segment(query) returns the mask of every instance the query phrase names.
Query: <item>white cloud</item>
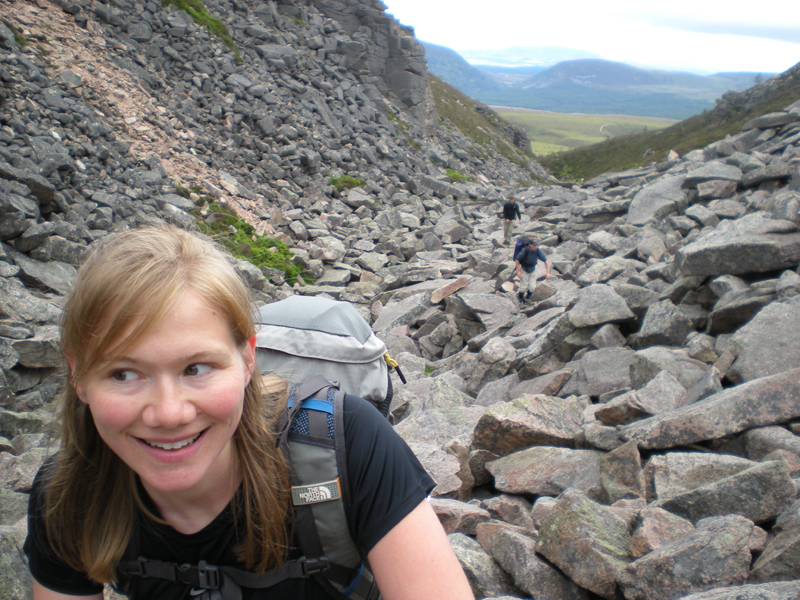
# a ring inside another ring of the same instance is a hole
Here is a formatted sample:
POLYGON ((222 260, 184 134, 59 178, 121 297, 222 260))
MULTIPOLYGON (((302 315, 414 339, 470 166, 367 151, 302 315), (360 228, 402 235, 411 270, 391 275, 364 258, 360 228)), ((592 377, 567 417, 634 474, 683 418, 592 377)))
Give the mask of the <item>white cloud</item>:
POLYGON ((574 0, 568 3, 521 0, 494 0, 490 3, 481 3, 479 9, 470 10, 467 3, 438 2, 429 0, 385 0, 391 13, 403 23, 414 27, 418 38, 457 50, 500 49, 511 47, 562 46, 594 52, 608 59, 640 65, 702 72, 731 71, 782 72, 800 61, 800 11, 787 9, 784 0, 763 0, 739 14, 731 12, 731 3, 717 0, 672 0, 657 8, 643 10, 641 0, 574 0))

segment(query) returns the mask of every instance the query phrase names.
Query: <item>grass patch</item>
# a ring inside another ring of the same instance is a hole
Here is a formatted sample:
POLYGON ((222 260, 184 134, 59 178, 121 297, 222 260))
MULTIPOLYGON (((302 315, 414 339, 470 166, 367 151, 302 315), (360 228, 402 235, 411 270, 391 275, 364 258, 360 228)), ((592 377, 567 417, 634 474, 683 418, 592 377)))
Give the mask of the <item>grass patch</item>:
POLYGON ((538 161, 554 175, 578 181, 591 178, 606 172, 621 171, 664 160, 667 153, 672 149, 682 156, 692 150, 703 148, 709 144, 739 132, 744 123, 753 118, 767 113, 780 111, 800 98, 800 68, 795 68, 745 92, 730 92, 724 95, 713 109, 657 131, 649 131, 613 138, 600 143, 542 157, 538 161))
MULTIPOLYGON (((489 156, 499 154, 526 170, 528 169, 526 152, 515 146, 511 140, 501 131, 507 124, 496 112, 470 98, 437 77, 431 76, 430 81, 437 112, 440 118, 440 125, 445 128, 454 127, 482 148, 479 152, 489 156)), ((531 172, 532 179, 537 180, 536 176, 531 172)))
MULTIPOLYGON (((303 280, 309 283, 313 279, 307 274, 303 274, 302 266, 293 262, 293 254, 285 243, 270 237, 257 235, 253 227, 233 212, 221 206, 210 197, 203 195, 196 202, 198 208, 208 205, 208 215, 204 217, 200 215, 199 211, 195 211, 195 220, 200 231, 211 237, 234 256, 248 261, 260 268, 267 267, 283 271, 289 284, 294 285, 299 275, 303 275, 303 280)), ((187 198, 191 193, 202 194, 203 190, 197 187, 188 188, 176 186, 176 193, 187 198)))
POLYGON ((428 365, 428 366, 425 367, 424 372, 424 376, 429 376, 434 372, 434 368, 428 365))
POLYGON ((345 189, 350 189, 358 187, 362 187, 367 184, 364 180, 344 174, 336 178, 329 176, 330 183, 341 193, 345 189))
POLYGON ((19 46, 23 47, 29 44, 28 40, 25 37, 12 23, 5 19, 1 19, 2 23, 13 33, 15 40, 19 46))
POLYGON ((531 141, 531 149, 534 154, 540 155, 571 150, 575 148, 603 142, 608 139, 645 131, 655 131, 674 124, 676 120, 625 115, 560 113, 503 107, 494 107, 498 114, 506 120, 524 129, 531 141))
POLYGON ((223 21, 216 17, 211 16, 207 11, 201 0, 163 0, 162 6, 173 5, 182 10, 191 16, 197 25, 206 27, 209 32, 223 41, 228 48, 234 53, 235 63, 240 64, 243 62, 237 46, 231 37, 227 28, 223 21))
POLYGON ((445 169, 445 173, 451 183, 456 183, 469 181, 467 177, 458 171, 448 168, 445 169))

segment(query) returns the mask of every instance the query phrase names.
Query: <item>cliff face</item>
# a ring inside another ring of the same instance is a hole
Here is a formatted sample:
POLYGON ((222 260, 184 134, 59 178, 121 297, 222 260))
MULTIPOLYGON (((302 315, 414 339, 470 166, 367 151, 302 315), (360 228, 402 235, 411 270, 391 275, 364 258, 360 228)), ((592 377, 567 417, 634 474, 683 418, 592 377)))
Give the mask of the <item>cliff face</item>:
POLYGON ((436 119, 435 110, 430 102, 430 91, 428 87, 426 61, 423 47, 414 37, 412 30, 399 24, 396 20, 385 14, 385 6, 378 0, 354 0, 343 2, 317 0, 311 3, 324 15, 340 23, 350 40, 336 40, 345 48, 345 67, 358 73, 378 78, 378 85, 382 92, 396 95, 416 119, 429 125, 434 125, 436 119))

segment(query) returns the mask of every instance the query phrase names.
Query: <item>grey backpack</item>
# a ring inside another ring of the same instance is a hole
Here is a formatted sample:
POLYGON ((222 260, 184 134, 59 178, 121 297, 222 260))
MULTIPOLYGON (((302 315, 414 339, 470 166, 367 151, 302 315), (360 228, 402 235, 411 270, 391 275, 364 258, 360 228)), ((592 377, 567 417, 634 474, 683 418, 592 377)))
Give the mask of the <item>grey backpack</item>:
POLYGON ((373 332, 370 326, 351 304, 321 297, 292 296, 283 300, 260 307, 257 314, 258 324, 256 343, 256 356, 259 370, 272 372, 290 381, 300 383, 318 375, 338 384, 339 389, 370 401, 386 416, 392 399, 392 385, 389 373, 394 368, 402 381, 406 383, 395 361, 388 355, 386 346, 373 332))

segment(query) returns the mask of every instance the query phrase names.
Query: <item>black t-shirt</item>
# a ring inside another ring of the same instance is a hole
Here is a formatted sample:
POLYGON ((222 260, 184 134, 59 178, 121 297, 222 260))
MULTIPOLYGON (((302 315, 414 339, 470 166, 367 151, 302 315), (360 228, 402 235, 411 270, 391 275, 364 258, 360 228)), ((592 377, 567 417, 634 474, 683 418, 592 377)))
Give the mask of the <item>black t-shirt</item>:
MULTIPOLYGON (((347 518, 351 536, 364 555, 428 495, 435 484, 408 447, 382 415, 369 403, 359 398, 346 396, 344 406, 345 441, 350 489, 343 492, 349 495, 347 518)), ((141 517, 139 554, 150 559, 168 562, 197 564, 201 559, 212 565, 245 567, 236 560, 233 550, 236 544, 232 512, 229 506, 205 528, 193 534, 182 534, 169 527, 141 517)), ((82 574, 71 569, 54 556, 46 537, 42 511, 45 494, 41 469, 31 491, 28 537, 24 547, 33 577, 43 586, 57 592, 70 595, 88 595, 101 593, 102 587, 82 574)), ((329 600, 329 596, 314 579, 290 579, 264 590, 243 589, 243 600, 329 600)), ((153 578, 141 578, 138 597, 165 600, 181 600, 190 598, 190 586, 153 578)), ((289 558, 298 557, 295 551, 289 558)))

